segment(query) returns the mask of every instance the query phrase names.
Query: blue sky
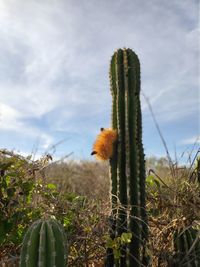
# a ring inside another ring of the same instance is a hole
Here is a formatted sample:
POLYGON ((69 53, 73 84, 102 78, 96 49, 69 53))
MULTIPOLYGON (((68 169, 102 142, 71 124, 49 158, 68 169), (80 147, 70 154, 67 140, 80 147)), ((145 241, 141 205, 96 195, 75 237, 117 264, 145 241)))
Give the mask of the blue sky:
MULTIPOLYGON (((185 150, 190 151, 199 134, 199 105, 200 99, 198 73, 199 56, 198 45, 198 0, 179 0, 167 1, 153 0, 149 1, 139 0, 86 0, 27 0, 1 0, 0 7, 0 147, 19 151, 25 155, 33 151, 40 155, 48 151, 52 152, 52 145, 64 139, 64 142, 56 147, 55 158, 59 158, 71 152, 74 159, 89 159, 92 145, 100 127, 110 127, 111 100, 108 74, 110 57, 117 48, 130 47, 138 54, 141 62, 142 90, 149 99, 164 137, 173 156, 176 147, 178 155, 185 150)), ((165 155, 165 151, 152 119, 148 106, 142 97, 144 140, 145 152, 147 156, 154 155, 158 156, 165 155)))

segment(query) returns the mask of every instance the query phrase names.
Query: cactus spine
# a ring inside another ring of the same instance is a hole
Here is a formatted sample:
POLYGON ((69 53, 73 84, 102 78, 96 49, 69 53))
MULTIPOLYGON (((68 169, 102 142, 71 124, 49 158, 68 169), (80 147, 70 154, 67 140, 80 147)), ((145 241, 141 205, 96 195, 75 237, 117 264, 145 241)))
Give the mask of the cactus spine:
POLYGON ((61 225, 55 220, 50 219, 48 220, 39 220, 32 224, 28 230, 24 238, 20 258, 20 267, 62 267, 66 266, 66 257, 65 240, 64 235, 65 237, 64 231, 61 225))
POLYGON ((121 253, 120 266, 133 266, 135 267, 143 265, 147 266, 147 262, 145 254, 145 243, 148 234, 147 225, 147 218, 145 206, 145 164, 142 140, 142 124, 140 100, 140 64, 137 55, 130 49, 119 49, 114 54, 111 60, 110 71, 110 77, 111 91, 113 99, 112 114, 112 128, 117 129, 118 135, 118 142, 116 145, 116 152, 110 161, 110 167, 112 187, 111 191, 112 195, 112 200, 113 216, 117 218, 115 226, 115 234, 120 236, 122 232, 131 232, 133 236, 129 248, 123 247, 121 253), (117 213, 116 208, 116 200, 118 197, 121 207, 117 213), (130 206, 130 215, 127 214, 127 207, 130 206), (127 259, 127 251, 129 251, 129 259, 127 259), (141 253, 143 247, 143 258, 141 253))
POLYGON ((200 231, 196 229, 192 228, 187 228, 189 229, 182 229, 174 233, 174 245, 175 251, 176 253, 174 257, 174 261, 176 266, 195 267, 199 267, 200 265, 200 231))

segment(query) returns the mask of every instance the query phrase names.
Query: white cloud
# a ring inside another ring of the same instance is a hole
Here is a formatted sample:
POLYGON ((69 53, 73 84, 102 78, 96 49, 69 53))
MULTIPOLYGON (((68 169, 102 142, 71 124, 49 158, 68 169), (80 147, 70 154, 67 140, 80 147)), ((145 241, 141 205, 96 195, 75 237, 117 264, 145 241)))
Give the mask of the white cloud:
POLYGON ((27 127, 25 123, 23 121, 26 117, 26 115, 5 104, 1 103, 0 104, 0 127, 1 131, 11 131, 17 133, 19 133, 25 137, 23 138, 29 137, 36 138, 38 137, 40 141, 42 149, 47 149, 49 146, 53 144, 54 140, 51 136, 37 128, 35 128, 31 126, 27 127))
POLYGON ((22 123, 20 123, 20 119, 24 116, 20 112, 9 106, 5 104, 1 103, 0 104, 0 129, 7 129, 11 130, 20 129, 22 127, 22 123))
MULTIPOLYGON (((184 1, 162 2, 158 1, 119 0, 114 3, 109 1, 82 1, 46 0, 42 1, 28 0, 1 0, 0 6, 0 98, 4 104, 3 110, 4 118, 1 122, 1 129, 8 129, 12 130, 25 129, 26 134, 30 136, 41 136, 43 143, 43 147, 47 148, 52 141, 49 133, 38 125, 29 125, 28 120, 33 118, 40 119, 46 116, 49 129, 79 131, 84 120, 89 124, 88 118, 92 116, 103 116, 110 112, 110 98, 108 72, 110 58, 115 48, 127 46, 135 49, 141 59, 142 89, 150 99, 153 108, 161 121, 173 121, 195 113, 198 105, 197 89, 198 83, 197 62, 198 46, 198 17, 195 1, 184 1)), ((149 115, 144 103, 143 108, 145 116, 149 115)))
POLYGON ((200 144, 200 136, 192 136, 194 137, 187 138, 180 141, 180 144, 185 145, 192 145, 197 144, 195 145, 200 144))

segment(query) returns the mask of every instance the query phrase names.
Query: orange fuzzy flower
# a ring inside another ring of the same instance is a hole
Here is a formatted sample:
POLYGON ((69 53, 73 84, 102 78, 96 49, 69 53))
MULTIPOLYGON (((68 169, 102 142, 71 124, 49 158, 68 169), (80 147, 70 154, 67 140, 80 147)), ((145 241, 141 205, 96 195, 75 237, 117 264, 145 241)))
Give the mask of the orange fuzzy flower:
POLYGON ((96 158, 102 160, 107 160, 111 158, 113 154, 113 146, 114 144, 117 140, 117 131, 112 129, 107 129, 101 128, 101 133, 98 135, 96 140, 93 146, 93 153, 92 151, 91 155, 96 155, 96 158))

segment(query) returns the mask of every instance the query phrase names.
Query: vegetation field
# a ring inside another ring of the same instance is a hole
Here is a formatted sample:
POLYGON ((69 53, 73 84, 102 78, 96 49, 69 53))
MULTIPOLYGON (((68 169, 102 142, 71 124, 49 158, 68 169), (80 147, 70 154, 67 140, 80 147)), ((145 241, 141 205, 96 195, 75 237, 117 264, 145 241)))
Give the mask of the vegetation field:
MULTIPOLYGON (((29 226, 38 219, 47 217, 56 218, 63 226, 66 233, 68 246, 67 250, 68 256, 68 266, 76 267, 87 266, 104 266, 107 249, 111 247, 114 251, 115 257, 120 257, 120 239, 110 242, 108 217, 111 211, 110 198, 109 164, 92 161, 72 161, 68 158, 57 162, 52 161, 49 154, 39 160, 33 160, 31 156, 26 158, 7 150, 0 150, 0 267, 18 266, 23 237, 29 226)), ((187 166, 170 165, 167 159, 163 158, 158 159, 153 157, 146 160, 146 171, 147 205, 149 228, 149 240, 147 252, 151 261, 151 266, 187 266, 188 259, 192 261, 192 257, 200 257, 199 248, 200 214, 200 188, 197 164, 197 158, 187 166), (191 247, 188 251, 189 255, 179 255, 175 239, 175 233, 180 234, 190 228, 194 229, 198 234, 191 247)))

